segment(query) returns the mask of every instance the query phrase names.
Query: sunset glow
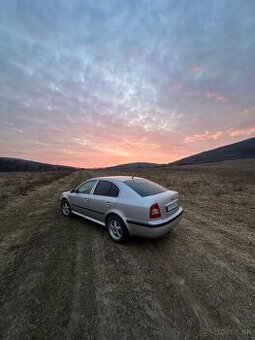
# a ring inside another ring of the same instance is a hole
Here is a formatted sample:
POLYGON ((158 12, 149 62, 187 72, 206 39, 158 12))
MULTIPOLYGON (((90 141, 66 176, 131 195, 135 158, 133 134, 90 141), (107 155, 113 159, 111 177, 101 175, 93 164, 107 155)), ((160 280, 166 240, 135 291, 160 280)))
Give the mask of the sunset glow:
POLYGON ((97 167, 137 161, 168 163, 192 154, 235 142, 255 135, 255 75, 254 71, 255 49, 255 1, 249 1, 163 1, 60 1, 31 1, 26 3, 18 1, 1 1, 0 8, 0 156, 18 157, 51 163, 87 167, 97 167))

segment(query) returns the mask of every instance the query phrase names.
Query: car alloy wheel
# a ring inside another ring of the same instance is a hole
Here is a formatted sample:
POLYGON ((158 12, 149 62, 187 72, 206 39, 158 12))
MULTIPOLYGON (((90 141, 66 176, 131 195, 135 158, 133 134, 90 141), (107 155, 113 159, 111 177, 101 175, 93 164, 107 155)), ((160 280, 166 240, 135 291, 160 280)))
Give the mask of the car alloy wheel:
POLYGON ((63 200, 61 204, 61 210, 64 216, 69 216, 71 213, 71 208, 69 202, 67 200, 63 200))
POLYGON ((114 219, 112 219, 109 224, 109 231, 112 238, 116 240, 120 240, 122 235, 122 230, 120 225, 118 221, 114 219))
POLYGON ((113 241, 118 242, 123 242, 127 240, 129 236, 128 230, 127 229, 122 219, 117 216, 113 216, 109 218, 107 222, 107 228, 110 235, 113 241))

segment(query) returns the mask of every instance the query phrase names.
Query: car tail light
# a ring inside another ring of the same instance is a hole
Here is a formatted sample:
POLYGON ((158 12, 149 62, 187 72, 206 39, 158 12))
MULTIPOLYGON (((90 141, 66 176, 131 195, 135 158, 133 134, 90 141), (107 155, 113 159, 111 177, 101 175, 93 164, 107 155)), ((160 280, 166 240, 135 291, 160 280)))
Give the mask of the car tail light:
POLYGON ((150 219, 158 218, 161 217, 160 209, 158 203, 153 204, 150 208, 150 219))

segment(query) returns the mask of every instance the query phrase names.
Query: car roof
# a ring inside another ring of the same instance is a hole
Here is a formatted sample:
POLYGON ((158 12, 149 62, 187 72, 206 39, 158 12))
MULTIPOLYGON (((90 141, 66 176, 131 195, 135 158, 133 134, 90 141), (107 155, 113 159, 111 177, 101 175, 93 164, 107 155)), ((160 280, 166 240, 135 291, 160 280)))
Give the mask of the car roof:
POLYGON ((92 179, 101 180, 114 180, 123 182, 129 180, 133 179, 134 178, 140 178, 142 177, 130 176, 105 176, 101 177, 97 177, 92 179))

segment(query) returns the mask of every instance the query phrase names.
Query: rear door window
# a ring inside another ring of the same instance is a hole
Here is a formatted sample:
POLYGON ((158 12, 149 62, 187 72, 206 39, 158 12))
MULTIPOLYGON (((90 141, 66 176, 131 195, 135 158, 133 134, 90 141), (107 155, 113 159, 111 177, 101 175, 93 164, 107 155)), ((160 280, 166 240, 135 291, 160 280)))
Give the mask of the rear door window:
POLYGON ((118 197, 119 193, 119 189, 115 184, 114 186, 113 182, 110 190, 109 196, 114 197, 118 197))
POLYGON ((155 183, 145 179, 134 178, 134 179, 126 181, 123 182, 141 196, 144 197, 157 194, 163 192, 167 190, 163 187, 155 183))
POLYGON ((96 187, 94 191, 94 195, 108 196, 111 197, 118 197, 119 193, 119 190, 117 186, 112 183, 108 181, 99 181, 99 182, 96 187))

